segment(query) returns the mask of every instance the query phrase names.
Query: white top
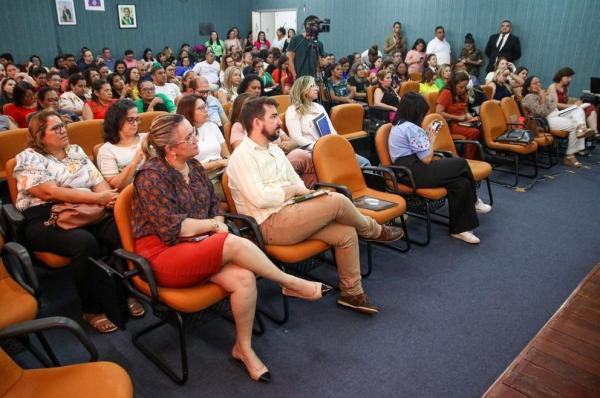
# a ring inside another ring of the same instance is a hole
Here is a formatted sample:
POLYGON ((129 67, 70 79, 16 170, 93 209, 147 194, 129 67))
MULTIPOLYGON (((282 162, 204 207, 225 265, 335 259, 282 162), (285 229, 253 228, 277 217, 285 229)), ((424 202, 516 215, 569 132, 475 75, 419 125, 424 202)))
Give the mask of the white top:
POLYGON ((305 186, 282 150, 276 145, 270 142, 266 148, 258 145, 246 136, 231 156, 227 168, 229 179, 229 185, 238 213, 254 217, 259 224, 286 205, 285 200, 285 195, 283 187, 296 185, 301 187, 305 186))
POLYGON ((199 128, 195 128, 198 135, 198 145, 199 153, 194 158, 203 164, 216 160, 222 159, 221 152, 221 146, 225 141, 220 129, 212 122, 206 122, 199 128))
POLYGON ((281 40, 278 40, 276 36, 271 42, 271 48, 275 47, 281 49, 283 49, 283 47, 285 44, 286 40, 286 36, 283 36, 281 40))
POLYGON ((15 205, 18 210, 23 211, 29 208, 47 203, 47 202, 29 193, 29 189, 47 182, 53 182, 59 187, 80 189, 91 192, 91 188, 103 182, 104 178, 85 153, 82 148, 74 144, 66 147, 65 150, 67 155, 64 159, 60 160, 51 155, 44 155, 30 148, 25 149, 16 156, 16 164, 13 175, 17 182, 18 195, 15 205))
MULTIPOLYGON (((140 140, 137 144, 125 147, 115 145, 109 142, 106 142, 99 148, 96 160, 97 165, 101 172, 106 177, 113 177, 121 173, 124 168, 128 166, 135 157, 136 153, 141 149, 142 142, 146 137, 148 133, 139 133, 140 140)), ((143 162, 139 163, 137 170, 142 166, 143 162)))
MULTIPOLYGON (((368 53, 369 49, 366 49, 361 55, 361 59, 364 64, 368 65, 369 69, 371 67, 371 63, 369 61, 368 53)), ((381 51, 378 50, 378 56, 381 57, 382 57, 382 55, 381 51)))
POLYGON ((199 75, 204 77, 208 80, 209 84, 218 84, 219 80, 220 64, 214 60, 210 65, 207 61, 202 61, 194 66, 193 71, 199 75))
POLYGON ((84 105, 84 101, 71 91, 67 91, 62 94, 59 98, 59 109, 63 110, 77 113, 82 111, 84 105))
POLYGON ((315 142, 321 137, 313 121, 317 117, 322 114, 325 114, 329 123, 331 134, 337 134, 337 133, 330 120, 323 106, 315 102, 313 102, 309 111, 307 114, 301 116, 296 110, 294 105, 290 105, 286 110, 285 119, 288 135, 301 147, 305 149, 312 149, 315 142))
POLYGON ((426 50, 426 54, 435 54, 437 58, 437 65, 447 64, 451 64, 451 48, 449 43, 445 39, 441 41, 435 36, 428 44, 426 50))
POLYGON ((181 92, 179 88, 176 84, 172 83, 166 83, 162 86, 160 86, 155 84, 155 93, 161 93, 165 95, 174 102, 177 97, 181 95, 181 92))

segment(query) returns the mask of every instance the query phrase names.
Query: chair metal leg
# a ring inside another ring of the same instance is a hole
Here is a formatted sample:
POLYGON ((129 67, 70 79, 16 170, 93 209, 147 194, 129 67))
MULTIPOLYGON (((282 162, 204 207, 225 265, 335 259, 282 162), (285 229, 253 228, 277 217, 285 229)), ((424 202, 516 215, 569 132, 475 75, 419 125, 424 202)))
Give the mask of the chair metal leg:
POLYGON ((56 366, 53 362, 54 362, 51 358, 49 362, 49 360, 37 347, 32 344, 29 336, 21 336, 16 339, 27 348, 27 349, 44 367, 49 368, 56 366))
POLYGON ((57 367, 60 366, 60 363, 48 342, 44 335, 40 332, 39 331, 36 335, 36 336, 40 342, 52 364, 57 367))
POLYGON ((410 242, 422 247, 426 246, 430 243, 431 239, 431 213, 430 206, 428 201, 424 201, 425 205, 426 215, 424 216, 419 214, 409 213, 408 214, 414 217, 426 220, 426 227, 427 229, 426 238, 424 241, 420 241, 413 238, 409 240, 410 242))
POLYGON ((135 347, 139 350, 164 373, 176 383, 180 385, 185 384, 188 378, 188 369, 187 350, 184 326, 183 320, 180 313, 172 311, 167 317, 170 317, 169 321, 160 320, 160 321, 144 329, 137 333, 132 337, 132 341, 135 347), (167 324, 174 324, 178 333, 180 345, 181 367, 181 375, 176 374, 168 365, 164 360, 143 344, 141 343, 140 338, 145 335, 167 324))
POLYGON ((371 274, 372 270, 372 246, 371 242, 366 242, 367 250, 367 271, 363 273, 364 272, 361 272, 361 276, 362 278, 366 278, 371 274))
POLYGON ((488 193, 490 203, 489 204, 491 207, 493 204, 493 196, 491 187, 491 183, 489 178, 490 177, 486 178, 486 182, 488 193))

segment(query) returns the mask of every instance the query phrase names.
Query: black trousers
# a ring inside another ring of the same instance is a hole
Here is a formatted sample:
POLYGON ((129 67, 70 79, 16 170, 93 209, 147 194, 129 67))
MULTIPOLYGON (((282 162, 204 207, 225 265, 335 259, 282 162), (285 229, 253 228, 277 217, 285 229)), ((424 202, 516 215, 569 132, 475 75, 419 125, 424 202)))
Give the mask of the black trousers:
POLYGON ((449 209, 449 228, 451 235, 475 229, 479 224, 475 206, 477 198, 474 179, 467 162, 461 158, 446 158, 433 161, 429 164, 424 163, 414 154, 408 156, 396 158, 394 164, 407 167, 412 171, 416 187, 423 188, 445 187, 448 192, 447 196, 449 209))
POLYGON ((88 257, 97 258, 101 257, 104 248, 112 251, 118 248, 122 247, 119 234, 113 216, 108 216, 99 223, 92 225, 67 231, 51 226, 45 226, 44 222, 50 217, 51 204, 45 204, 28 209, 23 212, 26 222, 24 228, 24 234, 28 249, 32 251, 47 251, 70 258, 75 280, 76 287, 80 298, 83 313, 104 313, 102 294, 106 293, 100 289, 101 284, 98 279, 102 274, 97 270, 95 265, 89 261, 88 257))

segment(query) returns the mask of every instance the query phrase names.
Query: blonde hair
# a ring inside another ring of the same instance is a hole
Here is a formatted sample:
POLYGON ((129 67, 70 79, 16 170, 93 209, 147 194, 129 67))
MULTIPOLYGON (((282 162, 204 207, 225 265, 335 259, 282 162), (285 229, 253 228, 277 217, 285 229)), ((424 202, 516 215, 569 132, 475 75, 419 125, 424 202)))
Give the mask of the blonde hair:
POLYGON ((451 65, 447 64, 443 64, 439 66, 438 69, 437 77, 441 79, 441 80, 445 80, 444 79, 443 75, 446 68, 450 68, 451 73, 452 71, 451 65))
POLYGON ((45 136, 46 129, 48 126, 48 120, 51 116, 55 116, 62 120, 61 115, 52 109, 46 109, 39 112, 32 114, 29 119, 28 130, 29 132, 28 145, 37 152, 45 155, 47 153, 45 145, 43 140, 45 136))
POLYGON ((305 97, 316 83, 312 76, 302 76, 295 80, 290 91, 290 99, 291 103, 295 108, 297 112, 301 115, 307 114, 312 106, 312 101, 305 97))
POLYGON ((494 76, 494 81, 500 75, 504 73, 509 69, 507 68, 499 68, 495 71, 494 76))
POLYGON ((178 114, 167 114, 155 118, 151 125, 150 130, 146 138, 142 143, 142 150, 147 160, 158 156, 165 157, 165 146, 170 145, 174 145, 174 129, 185 120, 185 116, 178 114))
POLYGON ((223 86, 226 92, 228 99, 229 100, 233 94, 234 95, 237 91, 237 87, 234 88, 231 83, 231 80, 235 72, 238 71, 240 74, 240 78, 241 76, 241 70, 239 67, 235 66, 231 66, 226 69, 224 73, 223 86))

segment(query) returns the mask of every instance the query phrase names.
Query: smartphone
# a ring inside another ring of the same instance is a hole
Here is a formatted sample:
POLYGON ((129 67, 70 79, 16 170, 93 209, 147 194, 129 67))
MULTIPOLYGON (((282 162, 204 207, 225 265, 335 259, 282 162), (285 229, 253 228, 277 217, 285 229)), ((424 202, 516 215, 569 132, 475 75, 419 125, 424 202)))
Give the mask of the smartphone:
POLYGON ((442 124, 442 122, 438 120, 436 120, 432 123, 432 127, 436 134, 438 133, 441 128, 442 124))

